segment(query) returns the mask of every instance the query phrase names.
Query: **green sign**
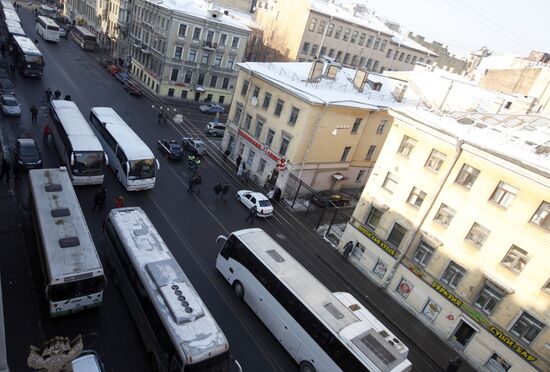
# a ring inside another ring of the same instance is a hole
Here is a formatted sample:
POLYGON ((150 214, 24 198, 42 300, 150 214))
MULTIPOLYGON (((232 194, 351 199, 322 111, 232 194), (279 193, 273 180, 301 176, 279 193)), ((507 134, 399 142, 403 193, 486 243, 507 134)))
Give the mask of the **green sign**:
POLYGON ((370 240, 392 257, 396 256, 398 252, 394 249, 387 245, 383 240, 379 238, 372 232, 362 225, 356 222, 355 227, 370 240))

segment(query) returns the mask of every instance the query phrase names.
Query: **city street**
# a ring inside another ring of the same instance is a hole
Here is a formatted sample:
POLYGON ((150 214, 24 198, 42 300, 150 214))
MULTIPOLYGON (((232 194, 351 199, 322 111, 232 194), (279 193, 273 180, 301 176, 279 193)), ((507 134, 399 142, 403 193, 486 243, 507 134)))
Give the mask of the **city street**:
MULTIPOLYGON (((189 107, 170 112, 184 114, 184 123, 178 126, 172 121, 166 126, 157 125, 158 108, 166 105, 146 96, 139 98, 129 95, 118 81, 111 77, 97 61, 98 55, 81 50, 70 37, 57 43, 47 43, 39 38, 39 46, 46 62, 43 79, 22 78, 18 73, 15 83, 17 96, 24 112, 20 118, 3 118, 0 128, 0 139, 5 149, 11 150, 16 138, 32 137, 40 144, 45 168, 60 166, 60 161, 53 144, 42 145, 42 129, 48 119, 44 91, 48 88, 61 90, 62 97, 69 94, 87 118, 91 107, 106 106, 113 107, 151 148, 160 162, 156 186, 151 191, 127 193, 117 181, 111 169, 106 168, 105 186, 108 190, 106 208, 101 212, 91 212, 96 187, 77 187, 76 192, 109 279, 109 269, 105 254, 107 247, 101 228, 102 223, 117 196, 124 195, 125 206, 139 206, 145 210, 229 340, 232 355, 237 359, 245 371, 289 371, 298 369, 296 364, 249 308, 235 297, 231 288, 215 269, 215 260, 219 247, 215 245, 216 236, 251 226, 245 221, 248 211, 233 198, 236 191, 246 187, 236 178, 234 168, 226 163, 217 147, 220 140, 213 140, 204 136, 204 127, 214 117, 198 112, 196 104, 182 104, 189 107), (199 195, 186 192, 190 172, 185 162, 173 162, 161 156, 155 141, 161 138, 176 139, 190 135, 199 136, 207 143, 209 153, 202 161, 199 171, 203 181, 199 195), (231 183, 230 197, 227 202, 215 201, 212 189, 215 183, 224 181, 231 183), (32 124, 29 109, 33 104, 40 108, 39 124, 32 124)), ((0 251, 9 365, 13 371, 25 371, 29 344, 39 346, 50 337, 83 335, 84 349, 94 349, 100 354, 107 371, 150 371, 149 363, 135 326, 117 287, 110 281, 106 287, 103 306, 97 310, 87 311, 53 320, 48 317, 29 205, 27 177, 22 173, 22 181, 15 183, 17 206, 11 215, 0 215, 2 228, 10 224, 21 230, 12 239, 24 239, 24 246, 5 245, 0 251)), ((315 276, 331 290, 347 291, 366 301, 371 294, 363 282, 367 280, 356 271, 351 278, 345 274, 346 264, 322 238, 281 206, 275 206, 275 216, 267 220, 256 219, 254 226, 265 230, 280 243, 315 276)), ((441 344, 441 350, 423 350, 411 342, 414 338, 436 337, 430 334, 408 335, 390 324, 385 324, 411 348, 409 357, 415 371, 440 371, 447 363, 437 356, 437 364, 429 355, 446 355, 450 352, 441 344)), ((20 12, 25 30, 31 39, 35 39, 34 18, 25 3, 20 12)), ((383 313, 409 313, 399 307, 375 309, 365 305, 384 322, 383 313)), ((0 191, 3 196, 7 191, 7 185, 1 184, 0 191)))

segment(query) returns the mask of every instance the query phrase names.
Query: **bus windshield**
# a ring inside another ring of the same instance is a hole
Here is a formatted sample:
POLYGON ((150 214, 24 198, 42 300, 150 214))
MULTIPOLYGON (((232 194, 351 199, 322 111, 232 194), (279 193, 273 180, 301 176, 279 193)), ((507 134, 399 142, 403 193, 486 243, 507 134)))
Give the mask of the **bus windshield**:
POLYGON ((42 65, 43 64, 43 60, 42 56, 38 55, 25 55, 25 62, 30 63, 38 64, 42 65))
POLYGON ((231 369, 229 367, 230 361, 229 352, 226 352, 194 364, 186 365, 184 371, 187 372, 196 372, 200 371, 205 372, 227 372, 231 369))
POLYGON ((73 174, 76 175, 81 176, 102 175, 102 166, 104 162, 104 156, 103 152, 74 152, 74 165, 72 166, 73 174))
POLYGON ((53 302, 63 301, 69 299, 85 296, 97 293, 103 290, 104 284, 104 277, 102 276, 92 277, 92 278, 59 284, 52 285, 49 290, 49 299, 53 302))
POLYGON ((128 176, 128 180, 143 179, 151 178, 155 177, 155 159, 141 159, 137 160, 129 161, 130 165, 130 170, 128 176))

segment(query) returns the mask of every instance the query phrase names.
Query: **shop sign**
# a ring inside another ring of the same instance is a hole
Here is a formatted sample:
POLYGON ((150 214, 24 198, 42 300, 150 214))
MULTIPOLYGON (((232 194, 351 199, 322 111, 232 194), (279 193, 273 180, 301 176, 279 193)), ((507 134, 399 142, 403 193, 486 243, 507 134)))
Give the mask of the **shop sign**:
POLYGON ((482 315, 467 305, 465 303, 436 281, 432 282, 432 287, 450 302, 482 326, 490 333, 497 338, 525 360, 529 362, 534 362, 538 358, 532 355, 523 347, 507 335, 497 327, 493 325, 482 315))
POLYGON ((355 227, 364 235, 368 238, 380 248, 386 252, 388 254, 393 257, 397 256, 397 251, 386 244, 383 240, 379 238, 365 227, 361 224, 357 223, 355 223, 355 227))
POLYGON ((257 148, 265 153, 272 159, 278 163, 280 158, 276 155, 268 148, 262 144, 257 141, 245 132, 243 130, 239 130, 239 134, 249 142, 257 148))

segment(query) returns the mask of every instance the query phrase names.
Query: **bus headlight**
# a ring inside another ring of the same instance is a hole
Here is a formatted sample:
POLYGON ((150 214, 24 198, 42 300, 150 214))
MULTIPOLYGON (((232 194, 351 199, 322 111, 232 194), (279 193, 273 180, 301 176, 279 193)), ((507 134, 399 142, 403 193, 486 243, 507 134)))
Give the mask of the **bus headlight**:
POLYGON ((98 303, 98 299, 94 299, 93 302, 94 303, 98 303))

